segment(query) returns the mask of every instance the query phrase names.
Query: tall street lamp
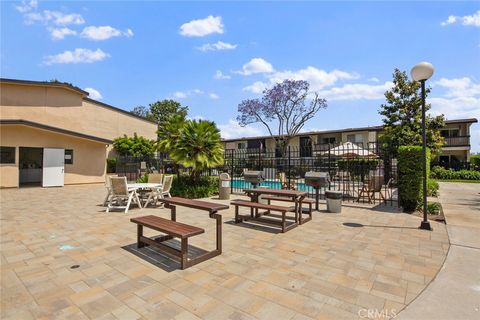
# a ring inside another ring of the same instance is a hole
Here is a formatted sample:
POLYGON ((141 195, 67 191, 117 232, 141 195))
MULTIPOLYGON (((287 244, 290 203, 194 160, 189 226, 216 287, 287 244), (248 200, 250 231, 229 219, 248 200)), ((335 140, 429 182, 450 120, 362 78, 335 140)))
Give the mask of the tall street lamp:
POLYGON ((430 223, 428 220, 427 205, 427 173, 426 150, 426 132, 425 109, 425 82, 433 75, 434 69, 433 65, 428 62, 420 62, 414 66, 411 70, 411 75, 413 80, 421 82, 422 109, 422 147, 423 169, 423 220, 419 228, 426 230, 432 230, 430 223))

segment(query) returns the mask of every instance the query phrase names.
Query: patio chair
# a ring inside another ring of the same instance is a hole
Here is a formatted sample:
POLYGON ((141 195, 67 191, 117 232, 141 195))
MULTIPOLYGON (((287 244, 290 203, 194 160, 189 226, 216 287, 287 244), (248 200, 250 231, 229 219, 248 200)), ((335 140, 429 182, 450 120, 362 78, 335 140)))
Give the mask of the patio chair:
POLYGON ((156 205, 158 200, 163 198, 166 196, 171 197, 170 191, 173 179, 173 176, 169 175, 169 176, 165 175, 163 179, 163 182, 162 186, 157 188, 153 188, 151 192, 149 194, 144 206, 145 207, 150 203, 152 203, 155 207, 156 205))
POLYGON ((110 177, 111 185, 111 189, 112 193, 107 207, 106 212, 108 212, 112 209, 125 209, 125 213, 127 213, 132 202, 132 201, 136 203, 140 209, 142 208, 140 200, 138 194, 135 189, 128 190, 127 181, 126 177, 110 177), (124 201, 127 201, 126 205, 123 205, 124 201))
POLYGON ((384 184, 384 176, 380 176, 376 175, 378 176, 373 176, 369 179, 368 183, 364 184, 361 189, 358 196, 357 202, 359 202, 361 197, 365 197, 365 193, 368 198, 368 202, 371 203, 375 196, 375 193, 379 193, 381 198, 385 201, 387 200, 385 198, 381 191, 384 184))
POLYGON ((163 174, 157 173, 152 173, 148 174, 148 183, 154 183, 161 184, 162 182, 163 174))
POLYGON ((107 192, 107 193, 104 200, 103 205, 103 206, 107 206, 109 200, 112 194, 111 182, 110 178, 113 177, 118 177, 118 175, 105 175, 105 185, 107 192))
POLYGON ((394 182, 394 178, 390 178, 385 186, 385 197, 389 199, 393 198, 392 197, 392 194, 391 187, 394 182))

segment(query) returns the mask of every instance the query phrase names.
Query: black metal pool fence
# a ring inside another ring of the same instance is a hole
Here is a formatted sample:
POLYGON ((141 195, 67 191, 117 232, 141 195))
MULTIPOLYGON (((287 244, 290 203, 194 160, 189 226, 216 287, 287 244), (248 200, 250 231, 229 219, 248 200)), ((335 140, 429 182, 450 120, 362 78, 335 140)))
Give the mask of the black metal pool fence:
MULTIPOLYGON (((343 201, 392 205, 398 205, 397 170, 397 162, 387 154, 382 154, 375 143, 364 144, 360 143, 348 144, 319 144, 309 147, 289 147, 285 150, 260 148, 252 149, 226 149, 224 155, 224 165, 203 171, 202 176, 217 176, 224 171, 232 177, 230 183, 231 193, 243 194, 243 189, 252 187, 244 178, 244 172, 250 170, 262 170, 266 180, 260 186, 275 188, 287 188, 307 191, 310 197, 315 198, 315 189, 305 184, 305 173, 309 171, 326 172, 330 175, 330 181, 328 185, 320 190, 320 197, 324 198, 325 190, 335 190, 342 191, 343 201)), ((117 174, 124 175, 130 180, 135 180, 145 172, 155 171, 175 174, 179 172, 188 174, 190 169, 177 166, 165 157, 156 156, 143 158, 127 157, 117 157, 117 174)))

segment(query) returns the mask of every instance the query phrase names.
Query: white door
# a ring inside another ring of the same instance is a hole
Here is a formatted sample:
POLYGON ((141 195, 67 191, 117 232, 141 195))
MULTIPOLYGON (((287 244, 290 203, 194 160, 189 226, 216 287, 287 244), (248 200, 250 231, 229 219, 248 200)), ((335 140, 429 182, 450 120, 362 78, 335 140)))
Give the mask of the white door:
POLYGON ((64 186, 64 161, 65 153, 64 149, 50 148, 44 148, 43 155, 43 175, 42 186, 47 187, 64 186))

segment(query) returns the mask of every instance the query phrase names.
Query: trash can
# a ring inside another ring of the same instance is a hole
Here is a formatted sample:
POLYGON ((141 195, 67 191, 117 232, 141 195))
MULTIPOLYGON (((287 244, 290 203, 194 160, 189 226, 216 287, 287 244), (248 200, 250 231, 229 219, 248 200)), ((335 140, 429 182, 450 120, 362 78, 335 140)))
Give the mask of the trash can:
POLYGON ((229 200, 230 198, 230 181, 231 179, 229 174, 227 173, 221 173, 219 176, 219 199, 224 200, 229 200))
POLYGON ((325 193, 326 200, 327 206, 327 211, 330 212, 335 213, 339 213, 341 212, 342 202, 342 195, 343 195, 341 191, 334 191, 326 190, 325 193))

